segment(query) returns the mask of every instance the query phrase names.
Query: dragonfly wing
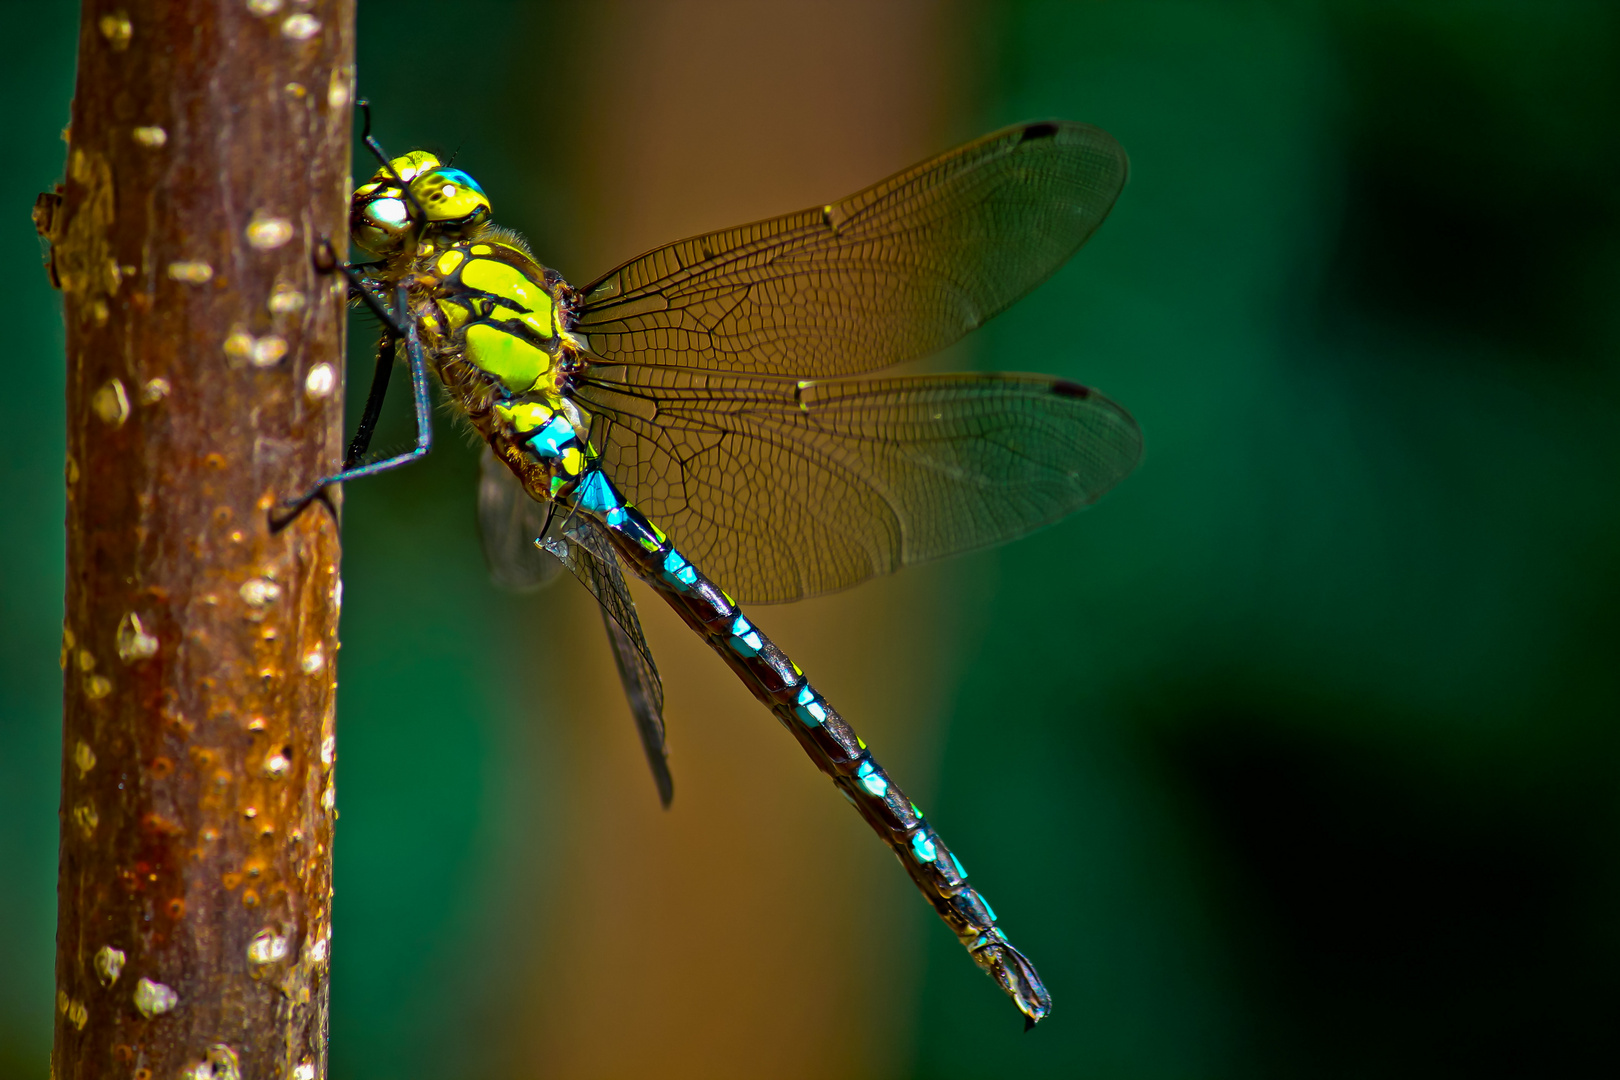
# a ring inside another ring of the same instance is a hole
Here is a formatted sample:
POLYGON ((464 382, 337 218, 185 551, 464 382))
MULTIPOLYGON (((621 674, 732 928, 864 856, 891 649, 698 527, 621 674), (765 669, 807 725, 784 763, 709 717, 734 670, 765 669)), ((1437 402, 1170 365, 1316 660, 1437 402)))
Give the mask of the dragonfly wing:
POLYGON ((817 377, 863 373, 940 350, 989 319, 1051 275, 1089 238, 1108 214, 1127 177, 1124 149, 1103 130, 1080 123, 1044 122, 1009 127, 914 167, 839 202, 674 243, 630 261, 583 289, 574 324, 597 356, 617 363, 673 365, 704 370, 817 377))
POLYGON ((602 616, 629 705, 663 806, 668 809, 673 799, 673 780, 669 765, 662 710, 662 683, 637 626, 634 640, 604 606, 602 616))
POLYGON ((551 582, 565 566, 598 601, 615 660, 663 805, 669 806, 673 796, 673 780, 667 763, 661 682, 614 550, 594 520, 577 516, 561 528, 562 538, 547 534, 550 523, 548 507, 532 499, 512 472, 486 447, 482 458, 479 491, 479 517, 486 558, 493 579, 501 586, 519 592, 532 591, 551 582))
POLYGON ((623 382, 588 375, 576 381, 574 393, 599 419, 592 437, 610 477, 641 510, 663 526, 691 559, 748 601, 784 602, 837 590, 900 567, 1008 540, 1051 523, 1093 502, 1133 469, 1141 454, 1141 432, 1127 411, 1097 392, 1050 376, 971 374, 814 382, 647 367, 610 368, 623 382))
POLYGON ((548 507, 532 499, 517 477, 486 447, 482 455, 478 493, 478 516, 484 552, 491 577, 501 587, 518 592, 529 592, 544 586, 556 578, 563 566, 554 555, 534 545, 547 527, 548 507))
POLYGON ((669 768, 662 711, 664 702, 661 680, 646 641, 635 606, 612 545, 594 518, 574 517, 561 529, 565 541, 552 538, 547 545, 598 600, 619 673, 662 804, 667 808, 673 799, 673 779, 669 768))

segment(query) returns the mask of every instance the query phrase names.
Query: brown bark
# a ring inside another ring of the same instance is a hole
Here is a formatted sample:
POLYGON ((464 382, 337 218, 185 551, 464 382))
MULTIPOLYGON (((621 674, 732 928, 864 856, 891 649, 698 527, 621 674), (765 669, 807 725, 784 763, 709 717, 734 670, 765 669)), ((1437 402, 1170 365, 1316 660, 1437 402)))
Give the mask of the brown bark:
POLYGON ((310 1078, 325 1076, 331 887, 334 669, 339 590, 337 525, 319 506, 282 533, 270 535, 266 511, 334 465, 341 447, 343 288, 340 277, 318 271, 313 257, 323 237, 344 238, 355 38, 353 0, 84 0, 67 173, 60 206, 42 208, 53 244, 53 273, 64 291, 68 357, 67 578, 64 635, 64 729, 54 1074, 58 1079, 114 1077, 310 1078))

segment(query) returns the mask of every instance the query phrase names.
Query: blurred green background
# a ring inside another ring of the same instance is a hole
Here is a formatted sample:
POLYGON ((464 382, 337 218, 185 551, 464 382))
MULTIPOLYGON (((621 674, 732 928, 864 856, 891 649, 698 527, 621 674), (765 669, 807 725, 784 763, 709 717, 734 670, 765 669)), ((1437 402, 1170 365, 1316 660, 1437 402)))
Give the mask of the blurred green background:
MULTIPOLYGON (((502 597, 485 582, 471 515, 475 453, 452 436, 427 464, 347 493, 331 1065, 336 1078, 517 1076, 1244 1077, 1592 1076, 1620 1056, 1620 881, 1616 875, 1620 459, 1620 12, 1593 3, 527 4, 439 3, 362 1, 359 65, 386 146, 454 150, 545 260, 579 283, 654 242, 831 199, 996 125, 1054 115, 1102 125, 1131 153, 1133 177, 1109 223, 1074 262, 949 360, 956 365, 1049 372, 1097 386, 1134 411, 1149 445, 1143 467, 1093 511, 1015 544, 759 618, 913 787, 1054 990, 1055 1014, 1029 1035, 859 823, 712 659, 650 616, 670 688, 678 803, 659 815, 591 615, 569 583, 537 598, 502 597)), ((0 177, 0 242, 14 273, 9 390, 0 412, 0 1078, 45 1076, 51 1028, 62 571, 62 330, 27 208, 61 173, 78 15, 71 5, 7 4, 0 81, 17 152, 0 177)), ((367 371, 369 326, 355 320, 350 369, 367 371)))

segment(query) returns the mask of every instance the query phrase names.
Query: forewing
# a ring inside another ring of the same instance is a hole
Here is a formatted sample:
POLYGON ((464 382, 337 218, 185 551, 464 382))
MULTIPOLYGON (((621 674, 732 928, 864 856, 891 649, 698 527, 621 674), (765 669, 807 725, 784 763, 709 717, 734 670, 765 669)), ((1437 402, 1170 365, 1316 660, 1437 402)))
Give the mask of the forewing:
POLYGON ((1028 375, 976 374, 804 382, 663 368, 613 369, 624 381, 587 377, 576 384, 576 395, 599 419, 593 439, 613 480, 640 509, 661 525, 692 562, 743 600, 759 603, 788 601, 837 590, 900 567, 1008 540, 1059 519, 1093 502, 1131 471, 1141 455, 1141 433, 1127 411, 1095 391, 1062 380, 1028 375))
POLYGON ((546 529, 549 508, 531 498, 517 477, 486 446, 481 461, 478 494, 478 517, 486 562, 492 579, 503 588, 518 592, 529 592, 544 586, 557 577, 563 567, 555 556, 534 545, 546 529))
POLYGON ((1010 127, 923 163, 837 203, 684 240, 642 255, 587 286, 575 320, 594 354, 617 363, 681 366, 714 371, 820 377, 861 373, 932 353, 959 339, 1046 279, 1088 239, 1107 215, 1127 177, 1127 155, 1108 133, 1082 123, 1046 122, 1010 127))

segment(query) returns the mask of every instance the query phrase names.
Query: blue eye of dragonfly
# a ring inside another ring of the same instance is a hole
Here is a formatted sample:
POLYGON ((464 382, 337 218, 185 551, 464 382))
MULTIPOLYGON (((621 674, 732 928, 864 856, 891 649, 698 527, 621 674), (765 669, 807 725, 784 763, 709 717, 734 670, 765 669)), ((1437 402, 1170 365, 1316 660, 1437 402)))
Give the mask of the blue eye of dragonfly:
POLYGON ((472 176, 420 150, 390 161, 356 191, 350 207, 354 240, 383 261, 345 269, 354 292, 384 323, 378 375, 345 467, 279 508, 272 522, 281 528, 331 484, 396 468, 429 452, 433 377, 488 444, 478 494, 486 556, 498 582, 531 588, 565 567, 598 599, 632 713, 662 802, 674 797, 663 723, 663 688, 624 577, 628 567, 703 637, 899 857, 931 905, 1032 1024, 1047 1016, 1052 1001, 1033 965, 1008 940, 957 859, 847 723, 719 584, 746 601, 781 602, 832 592, 907 565, 1011 540, 1091 505, 1137 465, 1142 437, 1130 414, 1098 392, 1060 378, 982 374, 858 378, 949 346, 1046 279, 1087 241, 1108 214, 1128 173, 1125 152, 1101 129, 1052 120, 1000 130, 824 207, 668 244, 575 289, 537 262, 517 234, 490 224, 490 200, 472 176), (419 438, 412 451, 373 462, 364 459, 394 353, 402 346, 410 367, 419 438))
POLYGON ((484 190, 472 176, 463 170, 451 167, 440 167, 433 171, 437 177, 448 183, 465 188, 479 195, 485 195, 484 190))

